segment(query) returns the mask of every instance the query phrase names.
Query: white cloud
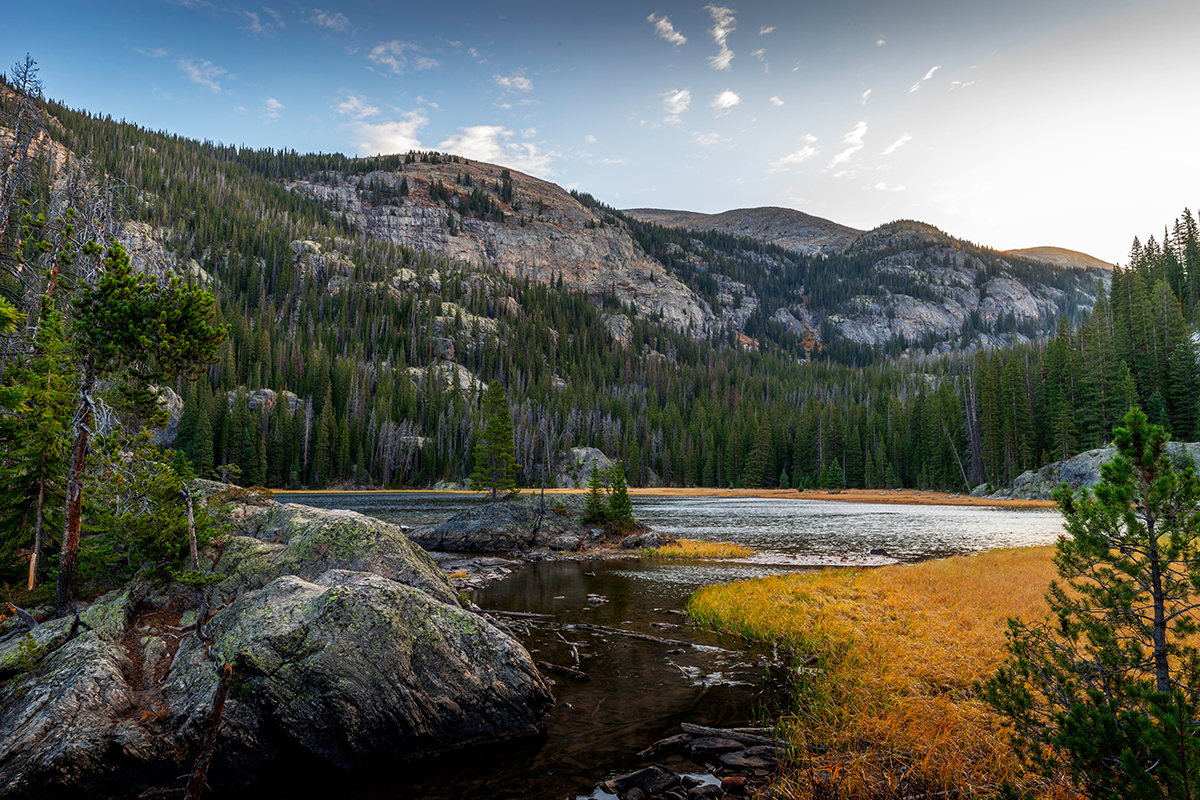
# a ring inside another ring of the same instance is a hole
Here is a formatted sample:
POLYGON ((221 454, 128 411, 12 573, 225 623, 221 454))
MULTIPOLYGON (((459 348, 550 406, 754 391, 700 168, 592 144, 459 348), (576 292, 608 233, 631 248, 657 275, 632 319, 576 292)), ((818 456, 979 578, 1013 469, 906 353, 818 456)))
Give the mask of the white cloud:
POLYGON ((736 20, 733 15, 734 11, 726 7, 710 5, 705 6, 713 20, 714 24, 710 31, 713 40, 720 48, 718 54, 709 58, 709 63, 714 69, 727 71, 731 69, 731 62, 735 54, 727 47, 727 38, 736 28, 736 20))
MULTIPOLYGON (((843 137, 843 143, 847 145, 846 149, 836 154, 830 163, 828 169, 847 164, 854 155, 864 147, 863 140, 867 131, 867 124, 861 120, 854 128, 843 137)), ((844 171, 834 175, 837 177, 844 174, 844 171)))
POLYGON ((536 143, 528 142, 522 143, 508 142, 514 132, 500 126, 479 125, 460 129, 460 133, 445 140, 438 145, 438 149, 475 159, 504 165, 521 171, 548 176, 555 174, 551 166, 553 159, 560 154, 554 151, 542 152, 536 143))
POLYGON ((926 74, 910 88, 909 93, 913 93, 919 90, 922 82, 929 80, 941 67, 940 65, 935 65, 934 67, 930 68, 926 74))
POLYGON ((882 46, 886 44, 886 42, 885 38, 881 36, 876 42, 875 45, 878 46, 882 46))
POLYGON ((691 95, 688 89, 681 90, 671 90, 662 94, 663 100, 663 105, 666 115, 664 122, 675 124, 680 122, 681 115, 688 110, 691 102, 691 95))
POLYGON ((911 135, 905 133, 900 138, 890 145, 883 151, 882 155, 889 155, 893 153, 912 139, 911 135))
POLYGON ((973 81, 963 82, 955 80, 951 82, 950 90, 965 88, 978 82, 974 80, 973 81))
POLYGON ((418 137, 418 130, 428 123, 428 119, 420 109, 403 114, 404 120, 377 123, 357 122, 353 128, 358 140, 356 145, 359 151, 365 154, 390 154, 401 153, 422 148, 418 137))
POLYGON ((726 111, 740 104, 741 100, 740 96, 728 89, 714 97, 710 107, 717 109, 718 113, 722 111, 726 111))
POLYGON ((862 94, 861 99, 861 105, 865 106, 867 101, 872 93, 872 89, 868 89, 862 94))
POLYGON ((389 42, 380 42, 368 53, 367 58, 376 65, 387 68, 389 72, 396 74, 403 74, 409 70, 409 59, 407 52, 411 50, 414 54, 412 61, 412 68, 418 70, 429 69, 437 66, 441 63, 431 58, 414 55, 420 48, 412 43, 399 40, 393 40, 389 42))
POLYGON ((523 70, 508 76, 494 75, 494 82, 506 91, 525 92, 531 91, 533 87, 532 81, 524 76, 523 70))
POLYGON ((379 114, 379 108, 369 104, 361 97, 350 94, 347 98, 336 106, 338 114, 348 115, 357 120, 361 120, 379 114))
POLYGON ((653 23, 655 27, 655 31, 658 36, 677 47, 687 42, 686 37, 676 31, 667 16, 658 17, 656 14, 651 14, 647 17, 647 21, 653 23))
POLYGON ((263 7, 263 11, 270 19, 264 19, 258 12, 250 12, 239 9, 224 9, 241 17, 245 23, 245 30, 254 35, 268 35, 274 33, 276 28, 286 27, 279 13, 269 7, 263 7))
POLYGON ((784 101, 777 96, 772 96, 769 100, 772 104, 778 107, 784 105, 784 101))
POLYGON ((176 62, 177 65, 193 83, 207 88, 215 93, 220 93, 221 89, 218 79, 227 74, 227 70, 208 61, 203 61, 198 64, 191 59, 183 59, 176 62))
POLYGON ((534 138, 537 134, 536 128, 530 127, 519 132, 523 138, 534 138))
POLYGON ((590 143, 596 143, 597 141, 596 137, 590 134, 585 136, 585 142, 590 143))
POLYGON ((804 139, 810 143, 790 154, 774 161, 770 162, 769 172, 777 172, 786 170, 798 166, 819 154, 819 150, 811 146, 811 142, 815 142, 815 138, 808 134, 804 139))
POLYGON ((728 140, 722 137, 718 134, 714 132, 703 134, 696 132, 692 134, 692 140, 701 146, 708 147, 728 140))
POLYGON ((264 107, 264 114, 267 119, 274 120, 280 118, 280 111, 287 108, 275 98, 268 98, 264 107))
POLYGON ((168 53, 168 51, 162 48, 157 48, 153 50, 147 50, 140 48, 134 48, 135 52, 153 58, 160 58, 165 57, 168 53))
POLYGON ((307 21, 312 24, 331 29, 339 33, 344 33, 350 28, 350 20, 343 14, 339 12, 330 13, 314 8, 311 15, 307 21))
POLYGON ((765 35, 772 32, 777 28, 774 26, 765 26, 760 29, 759 35, 765 35))
POLYGON ((474 59, 482 63, 486 61, 486 59, 481 58, 481 55, 477 49, 473 47, 470 47, 467 52, 474 59))
POLYGON ((895 192, 904 191, 906 187, 902 186, 890 187, 885 183, 881 182, 874 185, 874 188, 879 191, 895 192))

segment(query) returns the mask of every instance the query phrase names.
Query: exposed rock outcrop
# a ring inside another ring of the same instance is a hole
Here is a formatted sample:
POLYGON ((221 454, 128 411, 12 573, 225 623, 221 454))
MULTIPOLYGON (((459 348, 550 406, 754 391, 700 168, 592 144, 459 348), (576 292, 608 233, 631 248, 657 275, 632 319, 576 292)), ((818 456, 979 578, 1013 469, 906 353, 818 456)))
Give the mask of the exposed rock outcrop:
POLYGON ((557 473, 555 477, 556 485, 560 488, 578 488, 586 486, 593 467, 602 475, 613 466, 614 462, 597 448, 587 447, 577 447, 569 450, 567 459, 559 463, 557 473))
MULTIPOLYGON (((1065 483, 1073 490, 1094 487, 1100 480, 1100 468, 1117 454, 1114 446, 1090 450, 1068 459, 1051 463, 1035 471, 1029 470, 1016 477, 1010 486, 999 489, 990 495, 986 495, 987 487, 980 487, 971 494, 978 496, 984 495, 1002 499, 1052 499, 1052 493, 1060 484, 1065 483)), ((1168 456, 1178 468, 1190 463, 1195 469, 1200 470, 1200 443, 1167 442, 1166 449, 1168 456)))
POLYGON ((588 531, 570 518, 550 513, 543 516, 535 505, 511 500, 485 504, 460 512, 442 524, 418 528, 408 533, 411 540, 428 550, 472 552, 504 552, 545 547, 557 550, 576 550, 584 540, 588 531))
MULTIPOLYGON (((621 221, 590 210, 557 185, 511 170, 512 192, 507 202, 500 197, 501 167, 481 162, 458 161, 408 164, 401 173, 377 172, 334 179, 319 174, 308 180, 284 183, 286 187, 340 211, 365 235, 477 265, 497 267, 512 275, 546 283, 561 276, 567 286, 596 294, 612 292, 647 315, 657 313, 677 328, 703 330, 709 317, 688 288, 636 244, 621 221), (461 201, 475 189, 487 193, 504 217, 474 215, 461 201), (430 187, 436 183, 450 191, 449 200, 431 200, 430 187), (406 179, 410 194, 402 199, 398 195, 401 178, 406 179)), ((305 242, 296 257, 310 260, 317 255, 305 242)), ((327 268, 323 274, 328 281, 335 274, 327 268)))
POLYGON ((235 505, 225 516, 236 526, 225 547, 206 551, 202 561, 228 577, 211 591, 215 612, 205 627, 212 641, 201 642, 183 612, 193 593, 178 586, 172 593, 141 582, 94 602, 81 616, 83 633, 68 639, 74 621, 62 618, 35 628, 32 649, 18 638, 0 644, 0 677, 21 676, 0 705, 0 797, 128 797, 156 787, 179 787, 196 754, 219 677, 214 665, 229 663, 235 672, 208 781, 215 787, 253 781, 265 766, 285 755, 310 769, 351 768, 384 758, 408 760, 470 744, 535 733, 552 698, 524 647, 479 616, 461 608, 445 575, 397 527, 350 512, 331 512, 261 500, 259 505, 235 505), (32 673, 23 674, 32 651, 35 663, 32 673))

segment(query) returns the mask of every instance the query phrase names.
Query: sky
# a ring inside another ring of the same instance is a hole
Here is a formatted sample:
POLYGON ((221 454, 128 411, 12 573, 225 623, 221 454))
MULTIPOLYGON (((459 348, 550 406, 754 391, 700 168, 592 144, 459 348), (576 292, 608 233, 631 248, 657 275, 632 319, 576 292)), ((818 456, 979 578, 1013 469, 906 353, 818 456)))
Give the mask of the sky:
POLYGON ((1200 4, 1192 0, 846 0, 839 2, 572 2, 383 2, 319 0, 320 5, 183 0, 76 2, 15 3, 0 18, 0 69, 29 55, 37 60, 46 95, 70 106, 180 135, 230 144, 366 155, 430 148, 499 163, 591 194, 617 208, 654 207, 714 213, 735 208, 782 205, 864 230, 898 219, 919 219, 959 237, 999 249, 1058 245, 1124 264, 1134 236, 1157 235, 1187 208, 1200 207, 1200 46, 1200 4))

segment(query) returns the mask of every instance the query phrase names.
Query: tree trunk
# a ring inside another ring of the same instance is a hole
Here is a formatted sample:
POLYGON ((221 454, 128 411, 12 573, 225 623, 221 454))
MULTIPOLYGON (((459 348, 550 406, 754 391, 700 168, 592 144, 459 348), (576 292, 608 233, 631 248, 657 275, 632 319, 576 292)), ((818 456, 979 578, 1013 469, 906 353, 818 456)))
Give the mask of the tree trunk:
POLYGON ((189 542, 192 567, 193 571, 199 571, 198 546, 195 529, 193 499, 189 488, 184 481, 183 492, 186 505, 189 542))
POLYGON ((30 558, 27 588, 31 590, 36 589, 37 574, 40 564, 40 555, 43 547, 44 529, 44 505, 46 477, 43 473, 39 482, 38 499, 37 497, 35 531, 32 550, 30 558))
POLYGON ((74 599, 77 591, 79 551, 82 516, 82 493, 86 461, 94 415, 92 392, 95 381, 94 358, 89 356, 85 364, 83 378, 80 390, 81 399, 75 422, 76 430, 69 469, 66 490, 65 525, 60 558, 56 598, 57 612, 61 615, 65 613, 67 605, 74 599))

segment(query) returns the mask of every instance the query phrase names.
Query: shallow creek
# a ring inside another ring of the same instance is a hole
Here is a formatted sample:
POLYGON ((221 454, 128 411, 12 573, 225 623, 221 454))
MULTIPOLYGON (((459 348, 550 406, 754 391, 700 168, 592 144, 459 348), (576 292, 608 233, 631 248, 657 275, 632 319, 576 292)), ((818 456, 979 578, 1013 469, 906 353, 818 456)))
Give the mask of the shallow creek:
MULTIPOLYGON (((812 501, 658 497, 634 499, 636 516, 657 530, 688 538, 730 540, 755 547, 757 556, 731 563, 661 564, 633 559, 540 562, 522 565, 509 578, 471 593, 472 600, 483 609, 542 616, 498 616, 539 660, 579 669, 591 676, 588 682, 551 674, 557 704, 546 718, 546 735, 498 746, 474 748, 412 765, 381 764, 377 770, 316 780, 305 774, 301 785, 282 775, 271 790, 280 797, 377 798, 541 798, 563 800, 610 797, 595 789, 601 779, 657 762, 679 771, 695 771, 685 756, 668 753, 647 762, 635 754, 657 740, 678 733, 680 722, 729 727, 751 724, 784 702, 784 663, 767 648, 745 648, 740 641, 694 631, 679 613, 691 592, 702 585, 787 571, 838 565, 875 565, 1051 542, 1062 530, 1057 512, 1045 509, 1018 510, 969 507, 891 506, 812 501), (675 642, 665 643, 623 636, 615 631, 646 634, 675 642), (867 555, 881 547, 889 556, 867 555)), ((376 494, 304 494, 279 497, 283 501, 354 510, 413 527, 439 521, 480 500, 470 495, 376 494)))

